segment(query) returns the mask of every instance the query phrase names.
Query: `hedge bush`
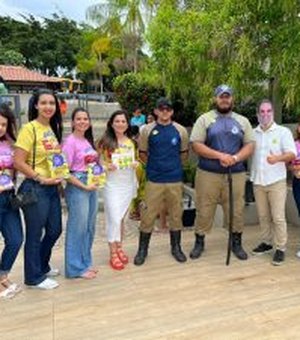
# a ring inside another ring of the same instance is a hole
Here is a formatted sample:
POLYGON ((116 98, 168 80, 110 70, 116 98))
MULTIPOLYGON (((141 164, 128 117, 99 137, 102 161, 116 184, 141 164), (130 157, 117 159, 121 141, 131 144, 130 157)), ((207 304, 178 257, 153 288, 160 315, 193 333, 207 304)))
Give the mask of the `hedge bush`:
POLYGON ((117 100, 123 109, 127 110, 130 115, 133 113, 136 108, 141 108, 144 114, 148 114, 152 112, 155 107, 158 98, 165 95, 164 89, 154 86, 150 84, 138 74, 128 73, 123 75, 116 77, 113 82, 113 87, 117 100))

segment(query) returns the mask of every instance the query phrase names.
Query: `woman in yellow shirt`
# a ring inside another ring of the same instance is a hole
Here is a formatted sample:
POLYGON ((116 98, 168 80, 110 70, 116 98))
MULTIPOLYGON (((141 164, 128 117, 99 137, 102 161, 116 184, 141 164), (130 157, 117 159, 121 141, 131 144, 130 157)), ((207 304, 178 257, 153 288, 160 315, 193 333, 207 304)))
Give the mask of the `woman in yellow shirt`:
POLYGON ((58 101, 53 92, 46 89, 36 93, 32 101, 29 113, 29 123, 25 124, 20 131, 15 147, 14 167, 26 176, 19 189, 19 193, 25 194, 31 192, 33 201, 23 207, 26 229, 25 256, 24 262, 25 270, 25 284, 40 289, 52 289, 57 287, 58 283, 48 277, 59 275, 58 270, 51 269, 49 263, 53 246, 59 237, 62 229, 61 218, 61 205, 58 187, 63 178, 51 178, 51 174, 49 162, 49 156, 60 151, 59 143, 61 142, 62 134, 62 121, 58 101))

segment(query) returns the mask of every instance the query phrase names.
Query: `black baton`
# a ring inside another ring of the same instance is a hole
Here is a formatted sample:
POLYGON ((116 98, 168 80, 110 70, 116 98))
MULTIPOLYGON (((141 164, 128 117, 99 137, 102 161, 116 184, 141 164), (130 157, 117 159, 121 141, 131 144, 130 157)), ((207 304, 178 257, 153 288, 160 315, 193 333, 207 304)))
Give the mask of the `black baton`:
POLYGON ((232 244, 232 239, 233 219, 233 208, 234 210, 233 203, 233 193, 232 180, 232 176, 231 167, 229 167, 228 170, 228 177, 229 197, 229 228, 228 243, 227 250, 226 265, 228 266, 230 263, 231 252, 232 244))

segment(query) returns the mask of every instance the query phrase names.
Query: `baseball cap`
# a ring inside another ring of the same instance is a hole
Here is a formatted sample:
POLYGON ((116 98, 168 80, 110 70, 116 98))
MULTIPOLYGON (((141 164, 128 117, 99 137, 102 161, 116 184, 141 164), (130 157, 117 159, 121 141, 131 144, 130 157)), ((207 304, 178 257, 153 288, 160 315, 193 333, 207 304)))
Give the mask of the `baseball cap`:
POLYGON ((222 95, 226 93, 227 94, 231 96, 233 95, 233 91, 232 88, 225 84, 221 84, 223 85, 219 85, 216 89, 215 88, 214 95, 217 97, 222 95))
POLYGON ((172 102, 169 99, 162 97, 158 99, 156 103, 156 108, 165 107, 173 108, 172 102))

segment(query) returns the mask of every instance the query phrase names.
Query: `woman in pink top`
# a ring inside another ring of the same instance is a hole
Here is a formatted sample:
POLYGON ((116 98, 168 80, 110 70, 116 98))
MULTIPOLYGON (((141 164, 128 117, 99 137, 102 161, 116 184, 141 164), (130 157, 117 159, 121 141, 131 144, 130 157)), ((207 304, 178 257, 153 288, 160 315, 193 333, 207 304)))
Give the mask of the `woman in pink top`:
POLYGON ((13 163, 13 151, 12 144, 15 140, 15 133, 16 129, 15 120, 13 114, 8 107, 4 105, 0 107, 0 231, 4 239, 4 248, 0 260, 0 298, 10 298, 12 297, 21 290, 20 286, 12 282, 8 279, 8 275, 16 259, 23 240, 23 235, 19 210, 14 210, 10 203, 10 198, 14 190, 14 185, 13 180, 14 176, 13 163))
MULTIPOLYGON (((291 171, 292 169, 293 175, 293 181, 292 186, 294 199, 296 204, 299 216, 300 216, 300 122, 297 126, 296 130, 296 134, 295 143, 297 151, 297 155, 296 159, 292 161, 290 166, 289 167, 291 171)), ((298 250, 296 254, 300 259, 300 250, 298 250)))
POLYGON ((92 256, 91 252, 95 230, 96 219, 98 208, 98 187, 93 184, 88 184, 88 167, 94 164, 98 164, 98 155, 95 149, 94 145, 91 121, 88 112, 82 108, 76 108, 72 114, 72 133, 66 139, 63 144, 63 152, 65 153, 71 174, 65 192, 68 214, 65 245, 65 273, 67 278, 74 278, 78 277, 86 279, 92 279, 96 277, 97 271, 92 266, 92 256))

